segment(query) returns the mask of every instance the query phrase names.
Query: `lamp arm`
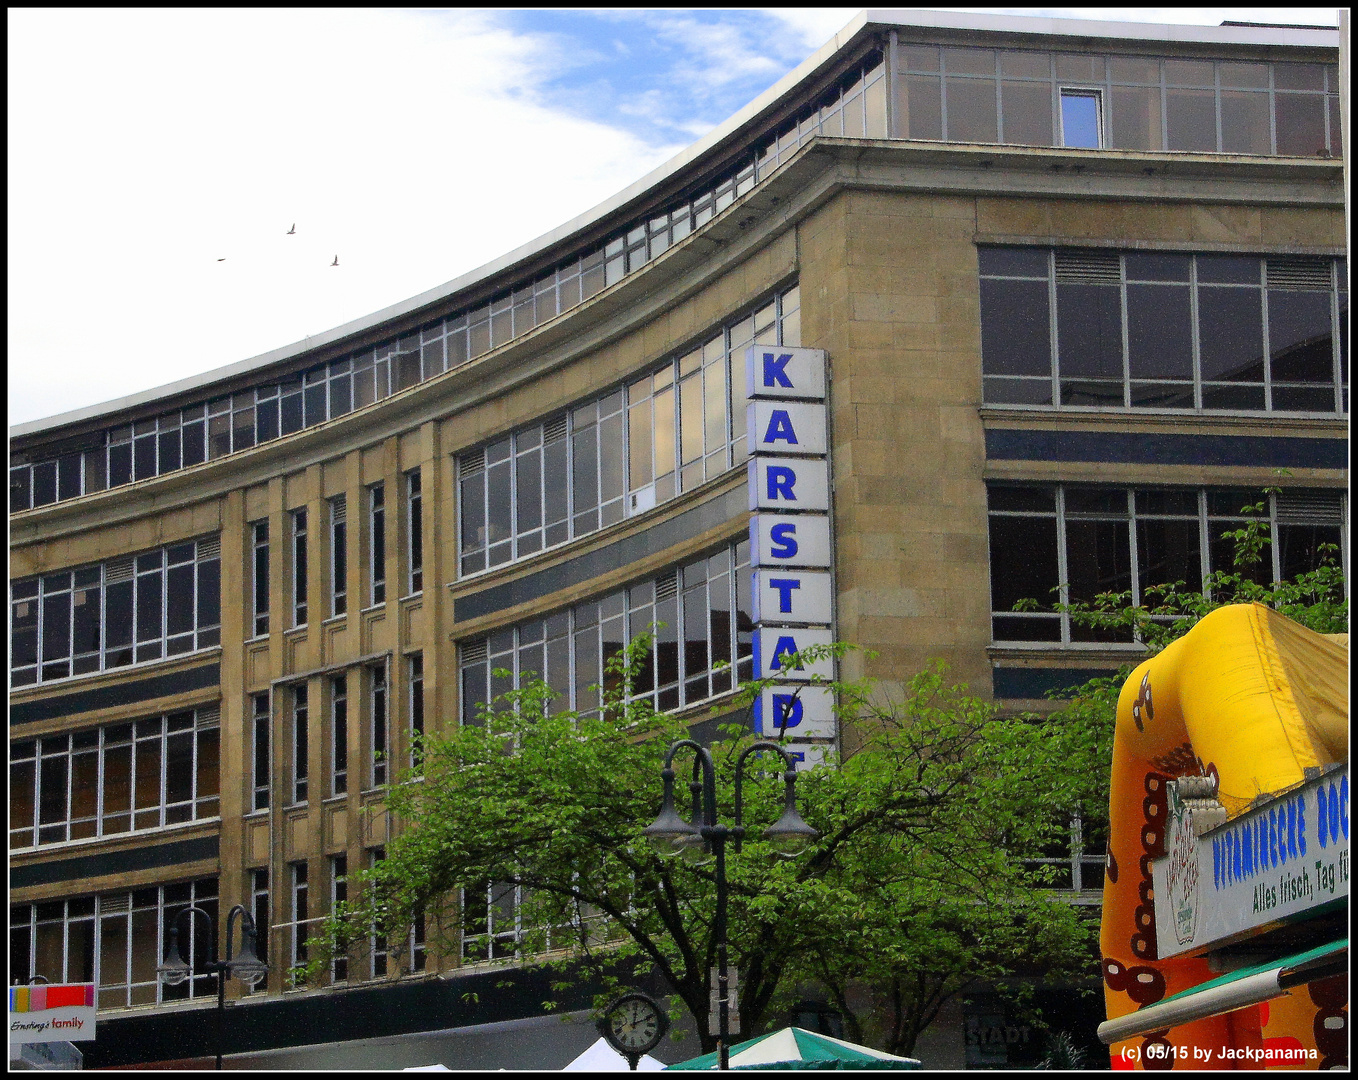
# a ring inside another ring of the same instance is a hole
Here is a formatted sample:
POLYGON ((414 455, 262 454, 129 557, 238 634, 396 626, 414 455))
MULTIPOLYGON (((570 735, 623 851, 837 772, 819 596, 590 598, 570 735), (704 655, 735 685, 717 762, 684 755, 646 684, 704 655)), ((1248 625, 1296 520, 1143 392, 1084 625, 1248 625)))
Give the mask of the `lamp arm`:
POLYGON ((671 744, 664 760, 664 768, 670 770, 675 753, 681 748, 688 747, 693 749, 703 771, 704 819, 703 825, 715 826, 717 822, 715 787, 715 770, 709 751, 699 743, 690 739, 680 739, 671 744))
MULTIPOLYGON (((191 906, 178 913, 171 928, 171 943, 181 960, 185 960, 183 952, 178 943, 178 935, 181 923, 185 917, 195 913, 199 914, 207 921, 209 938, 215 937, 215 926, 210 914, 197 906, 191 906)), ((194 967, 193 956, 189 956, 186 962, 191 971, 194 967)), ((213 952, 217 951, 215 947, 216 943, 213 941, 213 952)))
POLYGON ((226 930, 226 953, 225 962, 229 964, 233 958, 233 928, 238 915, 243 916, 242 925, 242 931, 253 930, 253 926, 247 924, 246 920, 252 921, 250 914, 242 904, 234 905, 228 914, 226 930))
POLYGON ((737 758, 735 770, 735 800, 734 823, 737 830, 741 830, 736 837, 737 850, 740 850, 740 844, 743 837, 743 790, 744 768, 746 760, 750 754, 767 749, 775 750, 782 756, 785 766, 784 779, 788 784, 787 791, 790 796, 792 789, 792 779, 795 775, 795 761, 784 747, 771 741, 761 740, 744 749, 737 758))

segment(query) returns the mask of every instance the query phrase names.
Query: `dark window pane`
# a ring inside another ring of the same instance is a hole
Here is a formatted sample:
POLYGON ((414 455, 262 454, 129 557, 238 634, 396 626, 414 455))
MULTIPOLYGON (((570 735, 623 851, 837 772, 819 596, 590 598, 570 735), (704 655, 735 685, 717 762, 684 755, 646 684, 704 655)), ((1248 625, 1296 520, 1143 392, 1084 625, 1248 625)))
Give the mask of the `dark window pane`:
POLYGON ((1187 255, 1147 252, 1143 253, 1129 252, 1123 256, 1126 269, 1126 276, 1129 281, 1158 281, 1187 283, 1190 278, 1191 257, 1187 255))
POLYGON ((1001 74, 1007 77, 1049 79, 1051 73, 1048 53, 1021 51, 1004 51, 999 54, 1001 74))
POLYGON ((1203 409, 1226 409, 1256 411, 1262 411, 1265 407, 1264 387, 1260 385, 1238 384, 1204 384, 1202 389, 1203 409))
MULTIPOLYGON (((1138 520, 1137 527, 1139 584, 1143 590, 1148 586, 1182 581, 1188 591, 1199 591, 1202 585, 1198 524, 1197 520, 1153 520, 1138 520)), ((1154 599, 1143 596, 1143 603, 1153 603, 1154 599)))
POLYGON ((596 507, 599 501, 597 471, 597 432, 593 425, 581 431, 576 432, 573 437, 574 450, 572 463, 574 504, 577 513, 596 507))
POLYGON ((541 461, 539 452, 532 451, 518 456, 516 463, 517 519, 517 531, 521 533, 540 528, 542 521, 541 461))
POLYGON ((1061 620, 1057 618, 1045 618, 1030 616, 1006 616, 996 615, 992 620, 992 634, 995 641, 1042 641, 1059 642, 1061 638, 1061 620))
POLYGON ((1157 383, 1132 381, 1130 388, 1130 403, 1132 407, 1155 408, 1193 408, 1195 403, 1194 390, 1192 383, 1157 383))
POLYGON ((988 487, 988 506, 991 511, 1036 511, 1055 514, 1055 494, 1054 489, 1039 487, 993 485, 988 487))
POLYGON ((163 636, 162 605, 162 577, 158 572, 138 577, 136 582, 137 604, 137 638, 139 642, 153 640, 163 636))
POLYGON ((1212 61, 1185 60, 1164 60, 1165 81, 1167 85, 1207 88, 1213 87, 1215 82, 1214 67, 1212 61))
MULTIPOLYGON (((547 444, 543 451, 544 496, 545 522, 549 525, 564 521, 567 514, 567 489, 568 481, 566 439, 560 439, 547 444)), ((566 537, 556 535, 549 529, 546 542, 551 545, 566 537)))
POLYGON ((1052 590, 1058 585, 1056 517, 1008 517, 991 515, 990 520, 990 552, 992 611, 1009 612, 1020 599, 1036 600, 1040 609, 1049 610, 1055 598, 1052 590))
POLYGON ((1048 287, 1046 281, 1022 281, 982 279, 980 285, 983 366, 985 374, 1032 375, 1049 374, 1051 369, 1050 329, 1048 287))
POLYGON ((1163 147, 1161 116, 1161 92, 1159 87, 1115 87, 1111 89, 1109 128, 1109 145, 1115 148, 1160 151, 1163 147))
POLYGON ((942 136, 942 114, 940 81, 937 76, 906 76, 897 80, 898 92, 898 122, 901 132, 910 139, 940 140, 942 136))
POLYGON ((1331 412, 1335 411, 1334 390, 1330 387, 1300 387, 1280 386, 1275 383, 1272 392, 1272 409, 1279 411, 1314 411, 1331 412))
POLYGON ((255 446, 255 415, 253 406, 233 413, 233 451, 237 452, 255 446))
POLYGON ((284 395, 281 399, 281 432, 284 436, 302 429, 302 398, 300 392, 284 395))
POLYGON ((1199 283, 1246 284, 1258 285, 1260 281, 1261 261, 1258 257, 1221 255, 1197 255, 1196 260, 1199 283))
POLYGON ((1254 289, 1199 287, 1198 294, 1200 353, 1203 378, 1207 380, 1263 382, 1262 345, 1263 337, 1261 291, 1254 289))
POLYGON ((77 453, 63 456, 58 460, 58 498, 62 500, 78 497, 81 493, 81 455, 77 453))
POLYGON ((351 375, 346 372, 332 378, 329 383, 330 417, 336 417, 347 414, 352 408, 351 375))
POLYGON ((1275 97, 1277 144, 1277 151, 1279 155, 1316 156, 1327 153, 1326 144, 1325 100, 1324 96, 1277 93, 1275 97))
POLYGON ((71 593, 61 593, 43 598, 42 658, 45 662, 70 657, 71 593))
POLYGON ((220 621, 220 561, 215 559, 197 564, 197 611, 199 628, 216 626, 220 621))
POLYGON ((1317 64, 1289 63, 1274 63, 1274 87, 1280 90, 1325 90, 1323 65, 1317 64))
POLYGON ((73 595, 74 640, 73 651, 76 655, 97 651, 101 643, 100 589, 96 588, 76 589, 73 595))
POLYGON ((1050 379, 1033 379, 988 377, 984 379, 984 401, 988 404, 1009 404, 1052 405, 1053 385, 1050 379))
POLYGON ((156 474, 156 439, 154 435, 149 435, 134 440, 134 477, 138 480, 149 478, 156 474))
POLYGON ((305 420, 305 426, 313 426, 326 420, 326 387, 324 381, 309 386, 303 391, 305 420))
POLYGON ((158 436, 159 448, 159 468, 161 473, 177 470, 181 465, 180 446, 180 431, 176 430, 163 432, 158 436))
POLYGON ((1067 488, 1065 506, 1067 514, 1093 514, 1103 516, 1113 515, 1123 517, 1127 516, 1127 501, 1125 492, 1119 489, 1105 488, 1067 488))
MULTIPOLYGON (((1032 83, 1004 82, 1002 88, 1003 139, 1007 143, 1044 146, 1053 145, 1052 128, 1052 105, 1050 84, 1045 82, 1032 83)), ((1041 60, 1045 65, 1046 57, 1042 55, 1041 60)))
POLYGON ((1130 371, 1133 378, 1159 378, 1192 379, 1192 325, 1189 288, 1183 286, 1129 284, 1127 288, 1128 336, 1130 371))
POLYGON ((1329 292, 1280 290, 1269 289, 1268 302, 1271 378, 1276 381, 1329 383, 1333 380, 1333 344, 1330 317, 1331 302, 1329 292))
POLYGON ((992 143, 998 140, 995 81, 987 79, 946 79, 948 134, 949 141, 984 143, 992 143))
POLYGON ((1269 85, 1269 65, 1265 63, 1231 62, 1221 62, 1217 65, 1221 87, 1268 90, 1269 85))
MULTIPOLYGON (((131 479, 132 461, 132 450, 130 442, 109 447, 109 486, 114 487, 129 483, 131 479)), ((39 482, 39 467, 34 468, 34 504, 41 505, 38 488, 39 482)))
POLYGON ((1120 378, 1122 374, 1121 308, 1119 290, 1115 287, 1067 283, 1057 283, 1057 313, 1059 362, 1062 375, 1120 378))
POLYGON ((263 402, 256 406, 257 420, 257 440, 261 443, 277 438, 279 434, 279 401, 277 397, 263 402))
POLYGON ((187 424, 181 429, 182 447, 182 462, 185 467, 201 463, 205 458, 205 425, 201 422, 187 424))
POLYGON ((461 524, 461 540, 463 553, 483 548, 485 544, 485 509, 484 474, 479 472, 471 476, 465 477, 460 481, 461 504, 460 508, 461 524))
POLYGON ((167 632, 172 635, 193 630, 194 601, 193 586, 194 570, 191 564, 173 566, 167 573, 168 596, 167 601, 167 632))
MULTIPOLYGON (((1126 521, 1092 521, 1075 519, 1067 521, 1067 563, 1071 601, 1093 601, 1097 594, 1105 592, 1124 592, 1131 587, 1129 530, 1126 521)), ((1071 624, 1072 639, 1078 641, 1131 641, 1130 631, 1098 631, 1071 624)))
POLYGON ((490 467, 487 471, 488 484, 487 542, 491 544, 509 539, 511 535, 511 480, 508 462, 500 462, 490 467))
POLYGON ((1264 155, 1271 153, 1269 106, 1267 93, 1232 92, 1223 90, 1221 97, 1222 148, 1223 152, 1264 155))
POLYGON ((993 75, 996 70, 996 58, 994 50, 971 48, 946 48, 942 49, 944 70, 951 74, 993 75))
POLYGON ((25 465, 10 469, 10 489, 11 511, 15 512, 31 508, 30 473, 29 467, 25 465))
MULTIPOLYGON (((1279 525, 1279 557, 1282 580, 1292 580, 1298 575, 1316 569, 1325 561, 1325 553, 1321 551, 1320 544, 1340 545, 1340 528, 1336 526, 1298 525, 1279 525)), ((1338 552, 1329 552, 1331 561, 1338 562, 1338 552)))
MULTIPOLYGON (((56 501, 57 494, 56 471, 56 461, 48 461, 39 463, 33 467, 33 506, 39 506, 46 505, 56 501)), ((123 447, 127 449, 130 451, 130 447, 123 447)))
POLYGON ((982 275, 1018 276, 1046 278, 1048 273, 1048 250, 1040 247, 980 247, 978 251, 979 270, 982 275))
POLYGON ((1189 151, 1212 152, 1217 149, 1215 109, 1215 93, 1210 90, 1171 89, 1166 90, 1166 118, 1168 134, 1168 149, 1174 151, 1189 151))

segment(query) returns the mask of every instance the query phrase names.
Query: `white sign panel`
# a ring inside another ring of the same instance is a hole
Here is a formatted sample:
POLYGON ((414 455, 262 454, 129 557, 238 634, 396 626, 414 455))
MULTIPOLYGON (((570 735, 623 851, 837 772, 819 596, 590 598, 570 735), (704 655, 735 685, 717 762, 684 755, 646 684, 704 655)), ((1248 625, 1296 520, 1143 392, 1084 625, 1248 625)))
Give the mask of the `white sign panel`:
POLYGON ((825 460, 783 457, 755 457, 749 463, 750 510, 828 510, 828 465, 825 460))
POLYGON ((94 984, 41 984, 9 987, 10 1044, 88 1041, 96 1038, 94 984))
POLYGON ((758 623, 770 622, 781 623, 831 624, 831 591, 830 576, 827 572, 795 570, 754 570, 753 622, 758 623))
POLYGON ((832 745, 821 743, 809 743, 789 742, 781 745, 796 759, 796 771, 800 772, 817 767, 824 764, 826 752, 833 748, 832 745))
POLYGON ((1197 837, 1191 826, 1190 817, 1171 786, 1166 856, 1152 863, 1158 954, 1163 958, 1222 943, 1348 898, 1350 873, 1348 765, 1197 837))
POLYGON ((754 704, 754 733, 771 738, 778 738, 784 734, 797 738, 832 738, 835 733, 835 721, 832 692, 828 688, 811 686, 766 687, 754 704))
POLYGON ((825 398, 825 352, 818 349, 751 345, 746 352, 747 398, 801 399, 805 398, 820 399, 825 398))
POLYGON ((817 676, 834 679, 834 659, 829 657, 807 663, 799 668, 784 665, 786 659, 815 645, 828 645, 832 643, 830 627, 791 627, 765 624, 757 627, 753 636, 754 679, 777 678, 795 682, 817 676))
POLYGON ((826 455, 826 407, 821 404, 806 404, 794 402, 753 401, 748 405, 747 428, 750 448, 756 453, 826 455))
POLYGON ((829 518, 825 515, 787 515, 755 514, 750 521, 751 552, 756 567, 775 567, 830 568, 830 545, 829 518))

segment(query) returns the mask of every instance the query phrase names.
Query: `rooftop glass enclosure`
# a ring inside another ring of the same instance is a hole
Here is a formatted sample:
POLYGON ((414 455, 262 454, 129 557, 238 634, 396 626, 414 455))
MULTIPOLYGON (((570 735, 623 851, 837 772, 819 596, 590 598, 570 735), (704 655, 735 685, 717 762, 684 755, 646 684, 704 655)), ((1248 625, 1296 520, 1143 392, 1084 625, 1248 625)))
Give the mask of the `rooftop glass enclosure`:
POLYGON ((492 298, 462 307, 454 295, 448 314, 344 355, 272 375, 255 385, 128 423, 14 451, 11 457, 11 512, 18 512, 155 477, 242 451, 364 408, 475 359, 570 311, 654 260, 712 220, 815 136, 1328 158, 1341 156, 1337 66, 1331 64, 949 46, 917 43, 928 32, 907 27, 873 35, 834 72, 796 85, 740 153, 679 196, 526 278, 506 277, 492 298))

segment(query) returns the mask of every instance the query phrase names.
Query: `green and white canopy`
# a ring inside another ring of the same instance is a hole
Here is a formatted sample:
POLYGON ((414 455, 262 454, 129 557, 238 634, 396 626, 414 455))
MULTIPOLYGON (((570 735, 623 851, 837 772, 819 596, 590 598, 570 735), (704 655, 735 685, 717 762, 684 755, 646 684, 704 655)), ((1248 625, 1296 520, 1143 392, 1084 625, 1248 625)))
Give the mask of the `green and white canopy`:
MULTIPOLYGON (((796 1027, 788 1027, 730 1047, 730 1061, 731 1069, 919 1069, 923 1066, 918 1059, 900 1057, 860 1045, 818 1034, 796 1027)), ((684 1062, 669 1066, 668 1070, 704 1070, 717 1068, 718 1054, 714 1052, 684 1062)))

